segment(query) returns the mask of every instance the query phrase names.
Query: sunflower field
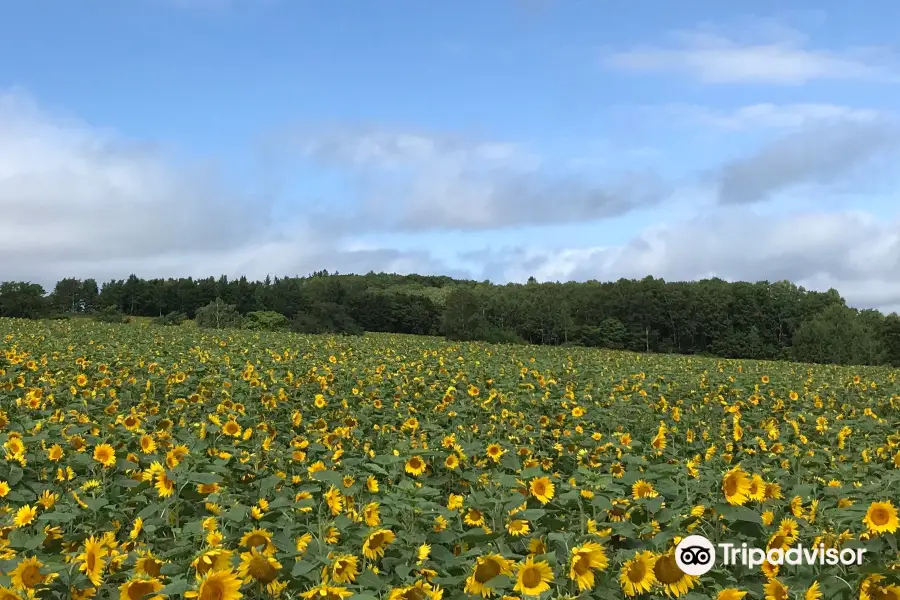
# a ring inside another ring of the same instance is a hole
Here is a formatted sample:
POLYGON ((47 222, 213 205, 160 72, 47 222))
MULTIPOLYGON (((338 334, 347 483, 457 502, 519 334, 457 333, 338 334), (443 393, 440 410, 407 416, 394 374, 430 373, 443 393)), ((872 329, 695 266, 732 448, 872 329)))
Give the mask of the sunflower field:
POLYGON ((383 335, 336 337, 66 321, 0 321, 0 600, 87 598, 233 600, 267 598, 335 600, 422 600, 554 598, 825 599, 900 600, 898 509, 900 505, 900 386, 896 371, 558 348, 447 342, 432 338, 383 335), (862 566, 725 566, 695 578, 677 568, 673 547, 691 534, 763 549, 795 546, 867 549, 862 566))

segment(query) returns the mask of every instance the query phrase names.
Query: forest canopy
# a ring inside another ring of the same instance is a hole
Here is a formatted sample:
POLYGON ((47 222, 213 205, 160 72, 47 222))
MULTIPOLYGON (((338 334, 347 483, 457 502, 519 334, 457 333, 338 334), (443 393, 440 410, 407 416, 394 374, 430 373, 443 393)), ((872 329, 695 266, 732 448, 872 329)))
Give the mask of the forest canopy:
POLYGON ((788 282, 727 282, 718 278, 689 282, 668 282, 653 277, 631 280, 554 283, 496 284, 436 276, 384 274, 344 275, 321 271, 306 277, 286 277, 252 281, 244 277, 144 279, 135 276, 98 285, 95 280, 67 278, 57 282, 50 294, 39 284, 23 282, 0 283, 0 316, 24 318, 64 318, 85 314, 104 321, 124 321, 129 316, 153 317, 162 325, 176 325, 193 318, 199 326, 219 328, 290 329, 305 333, 340 333, 385 332, 443 336, 455 340, 589 346, 647 352, 715 355, 728 358, 783 359, 823 363, 900 365, 900 316, 850 308, 836 290, 812 291, 788 282))

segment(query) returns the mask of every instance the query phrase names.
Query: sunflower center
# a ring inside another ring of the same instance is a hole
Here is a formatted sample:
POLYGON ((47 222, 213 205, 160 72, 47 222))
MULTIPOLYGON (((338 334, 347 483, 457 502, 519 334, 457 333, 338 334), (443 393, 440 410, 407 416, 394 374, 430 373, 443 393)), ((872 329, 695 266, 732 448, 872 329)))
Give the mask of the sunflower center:
POLYGON ((590 571, 590 560, 588 556, 584 554, 579 554, 573 566, 574 570, 579 576, 584 575, 590 571))
POLYGON ((474 577, 476 581, 483 584, 489 581, 498 575, 501 571, 499 563, 494 560, 488 559, 477 565, 474 573, 474 577))
POLYGON ((673 555, 665 555, 657 560, 654 566, 654 573, 658 581, 663 585, 676 583, 681 580, 684 574, 678 566, 676 561, 673 555))
POLYGON ((876 508, 872 513, 871 517, 871 521, 876 525, 884 525, 888 523, 889 519, 887 511, 881 508, 876 508))
POLYGON ((156 591, 150 582, 138 581, 140 582, 135 582, 129 585, 128 590, 128 596, 129 600, 142 600, 147 595, 156 591))
POLYGON ((728 477, 725 482, 724 489, 725 487, 725 493, 728 497, 736 494, 738 487, 738 483, 734 477, 728 477))
POLYGON ((276 578, 277 572, 275 568, 263 557, 254 557, 249 564, 248 571, 253 578, 263 584, 268 584, 276 578))
POLYGON ((425 596, 422 590, 414 586, 403 592, 402 597, 405 600, 424 600, 425 596))
POLYGON ((529 588, 534 588, 539 586, 541 582, 541 572, 535 567, 531 566, 525 568, 522 574, 522 582, 524 587, 529 588))
POLYGON ((628 579, 633 582, 636 583, 643 581, 647 571, 646 566, 642 560, 635 560, 628 570, 627 575, 628 579))
POLYGON ((144 572, 153 577, 159 576, 161 572, 161 563, 151 558, 142 561, 142 568, 144 572))
POLYGON ((22 581, 25 587, 32 588, 36 586, 43 581, 43 577, 40 572, 40 568, 33 565, 27 567, 22 573, 22 581))
POLYGON ((207 581, 201 592, 200 600, 223 600, 225 597, 225 592, 224 585, 218 581, 207 581))

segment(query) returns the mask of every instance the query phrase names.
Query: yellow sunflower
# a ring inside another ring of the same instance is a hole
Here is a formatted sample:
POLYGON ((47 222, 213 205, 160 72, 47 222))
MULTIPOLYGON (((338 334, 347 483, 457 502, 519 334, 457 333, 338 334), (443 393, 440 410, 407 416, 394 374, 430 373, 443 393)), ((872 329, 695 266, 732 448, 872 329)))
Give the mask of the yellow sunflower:
POLYGON ((776 577, 767 582, 763 588, 765 600, 788 600, 789 596, 788 590, 786 586, 780 582, 776 577))
POLYGON ((658 494, 651 483, 643 480, 637 480, 632 486, 632 495, 634 499, 645 498, 652 498, 658 496, 658 494))
POLYGON ((332 579, 338 583, 353 583, 359 573, 358 562, 358 558, 353 555, 343 555, 335 558, 331 568, 332 579))
POLYGON ((551 480, 545 476, 535 477, 530 481, 529 488, 530 493, 542 504, 547 504, 554 497, 555 487, 551 480))
POLYGON ((26 505, 21 507, 16 511, 14 519, 14 525, 17 527, 23 527, 32 523, 35 519, 37 515, 37 506, 33 507, 29 505, 26 505))
POLYGON ((485 598, 493 594, 494 592, 490 585, 491 580, 500 575, 512 575, 512 563, 497 553, 483 556, 477 558, 473 571, 466 580, 465 585, 465 592, 472 595, 480 595, 485 598))
POLYGON ((221 571, 209 571, 201 580, 197 589, 185 592, 185 598, 195 598, 198 600, 239 600, 244 595, 239 591, 242 583, 240 578, 230 569, 221 571))
POLYGON ((390 529, 379 529, 369 534, 363 543, 362 550, 365 557, 371 560, 376 560, 384 555, 387 546, 393 542, 396 538, 395 534, 390 529))
POLYGON ((139 556, 135 564, 135 574, 154 578, 160 576, 163 563, 149 551, 139 556))
POLYGON ((674 549, 667 553, 657 557, 653 569, 653 573, 659 585, 663 587, 667 596, 679 597, 687 594, 698 582, 698 578, 684 573, 678 566, 675 558, 674 549))
POLYGON ((80 562, 79 570, 86 575, 93 585, 99 586, 102 580, 101 576, 105 565, 105 558, 108 552, 102 541, 91 535, 84 543, 84 548, 82 554, 78 555, 76 559, 80 562))
POLYGON ((363 509, 362 516, 365 523, 371 527, 375 527, 380 524, 379 505, 377 502, 373 502, 366 505, 363 509))
POLYGON ((208 550, 193 560, 191 566, 195 569, 197 578, 200 579, 204 575, 213 571, 228 570, 232 568, 232 562, 233 552, 229 550, 216 548, 208 550))
POLYGON ((480 510, 473 508, 469 508, 466 512, 464 518, 464 522, 469 525, 474 527, 481 526, 485 525, 485 521, 484 514, 480 510))
POLYGON ((43 564, 40 560, 35 557, 22 559, 18 564, 9 574, 13 587, 18 590, 32 590, 42 585, 48 580, 48 576, 44 575, 41 571, 43 564))
POLYGON ((747 473, 738 465, 729 470, 724 477, 722 487, 725 498, 728 503, 734 505, 744 505, 750 498, 751 481, 747 473))
POLYGON ((265 586, 275 580, 282 566, 273 556, 265 553, 261 553, 255 548, 251 548, 250 552, 241 553, 241 562, 238 569, 238 576, 248 583, 254 580, 265 586))
POLYGON ((819 587, 818 581, 814 581, 812 585, 807 589, 804 595, 804 600, 821 600, 823 595, 819 587))
POLYGON ((549 583, 553 580, 554 574, 548 562, 544 561, 534 562, 534 556, 528 556, 525 561, 517 565, 517 570, 516 583, 514 587, 514 591, 519 592, 523 595, 530 596, 537 596, 549 590, 550 586, 549 583))
POLYGON ((240 546, 250 549, 253 548, 264 548, 268 551, 274 551, 274 547, 271 542, 272 538, 272 533, 265 529, 254 529, 243 534, 240 540, 240 546))
POLYGON ((301 594, 301 597, 307 600, 344 600, 354 593, 343 587, 329 585, 323 581, 321 584, 301 594))
POLYGON ((388 600, 441 600, 443 594, 443 590, 437 586, 431 585, 423 581, 417 581, 414 585, 401 587, 393 588, 388 596, 388 600))
POLYGON ((418 476, 425 472, 427 465, 419 456, 411 456, 406 462, 404 471, 414 476, 418 476))
POLYGON ((502 456, 505 452, 501 446, 497 443, 493 443, 488 446, 486 452, 489 458, 490 458, 495 462, 499 461, 502 456))
POLYGON ((619 577, 620 585, 625 595, 629 597, 648 592, 657 581, 654 573, 654 569, 656 558, 651 551, 645 551, 636 554, 632 559, 626 561, 621 568, 619 577))
POLYGON ((530 525, 528 521, 520 519, 515 519, 508 522, 507 529, 510 534, 517 537, 519 536, 526 535, 530 532, 530 525))
POLYGON ((110 444, 102 443, 95 446, 93 454, 93 459, 107 468, 114 466, 116 461, 115 450, 110 444))
POLYGON ((595 571, 602 571, 606 569, 609 563, 603 546, 594 542, 590 542, 572 549, 570 559, 569 578, 576 582, 580 592, 595 587, 595 571))
POLYGON ((898 529, 899 520, 897 508, 893 506, 892 502, 890 500, 882 502, 873 502, 869 507, 863 521, 871 533, 895 533, 898 529))
POLYGON ((13 590, 9 588, 4 587, 0 587, 0 600, 21 600, 21 597, 13 590))
POLYGON ((165 596, 157 594, 164 586, 158 579, 154 578, 148 579, 132 579, 127 581, 119 586, 120 593, 119 600, 164 600, 165 596))

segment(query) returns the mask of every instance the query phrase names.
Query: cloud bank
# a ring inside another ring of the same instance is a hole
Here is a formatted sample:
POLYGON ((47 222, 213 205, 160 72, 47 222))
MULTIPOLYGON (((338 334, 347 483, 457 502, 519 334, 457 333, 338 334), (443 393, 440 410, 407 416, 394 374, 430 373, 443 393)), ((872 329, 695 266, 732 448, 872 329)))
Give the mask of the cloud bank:
POLYGON ((752 208, 798 186, 811 185, 828 188, 894 150, 898 135, 889 118, 860 108, 760 105, 727 111, 696 110, 692 115, 710 115, 727 124, 711 123, 709 129, 731 131, 760 121, 775 133, 748 152, 709 167, 718 208, 704 209, 704 216, 671 218, 664 226, 648 221, 621 244, 568 244, 557 236, 552 247, 538 237, 526 244, 450 245, 443 236, 452 231, 468 234, 557 226, 597 222, 644 208, 656 208, 664 221, 668 196, 679 184, 650 173, 619 171, 564 174, 550 168, 539 152, 520 144, 401 129, 342 127, 292 135, 286 151, 290 158, 339 173, 360 187, 347 217, 363 225, 353 230, 338 218, 322 219, 298 202, 289 220, 271 218, 278 198, 247 192, 216 168, 173 162, 161 150, 78 120, 49 113, 19 91, 0 95, 0 253, 0 280, 27 279, 49 284, 62 277, 122 278, 133 272, 145 277, 236 275, 252 276, 304 274, 324 268, 346 272, 381 271, 439 273, 501 281, 640 278, 649 274, 670 279, 790 279, 814 289, 838 288, 852 304, 890 309, 900 306, 900 222, 879 220, 865 211, 817 210, 760 215, 752 208), (425 245, 393 244, 392 237, 427 232, 425 245), (368 234, 386 235, 376 244, 368 234))

